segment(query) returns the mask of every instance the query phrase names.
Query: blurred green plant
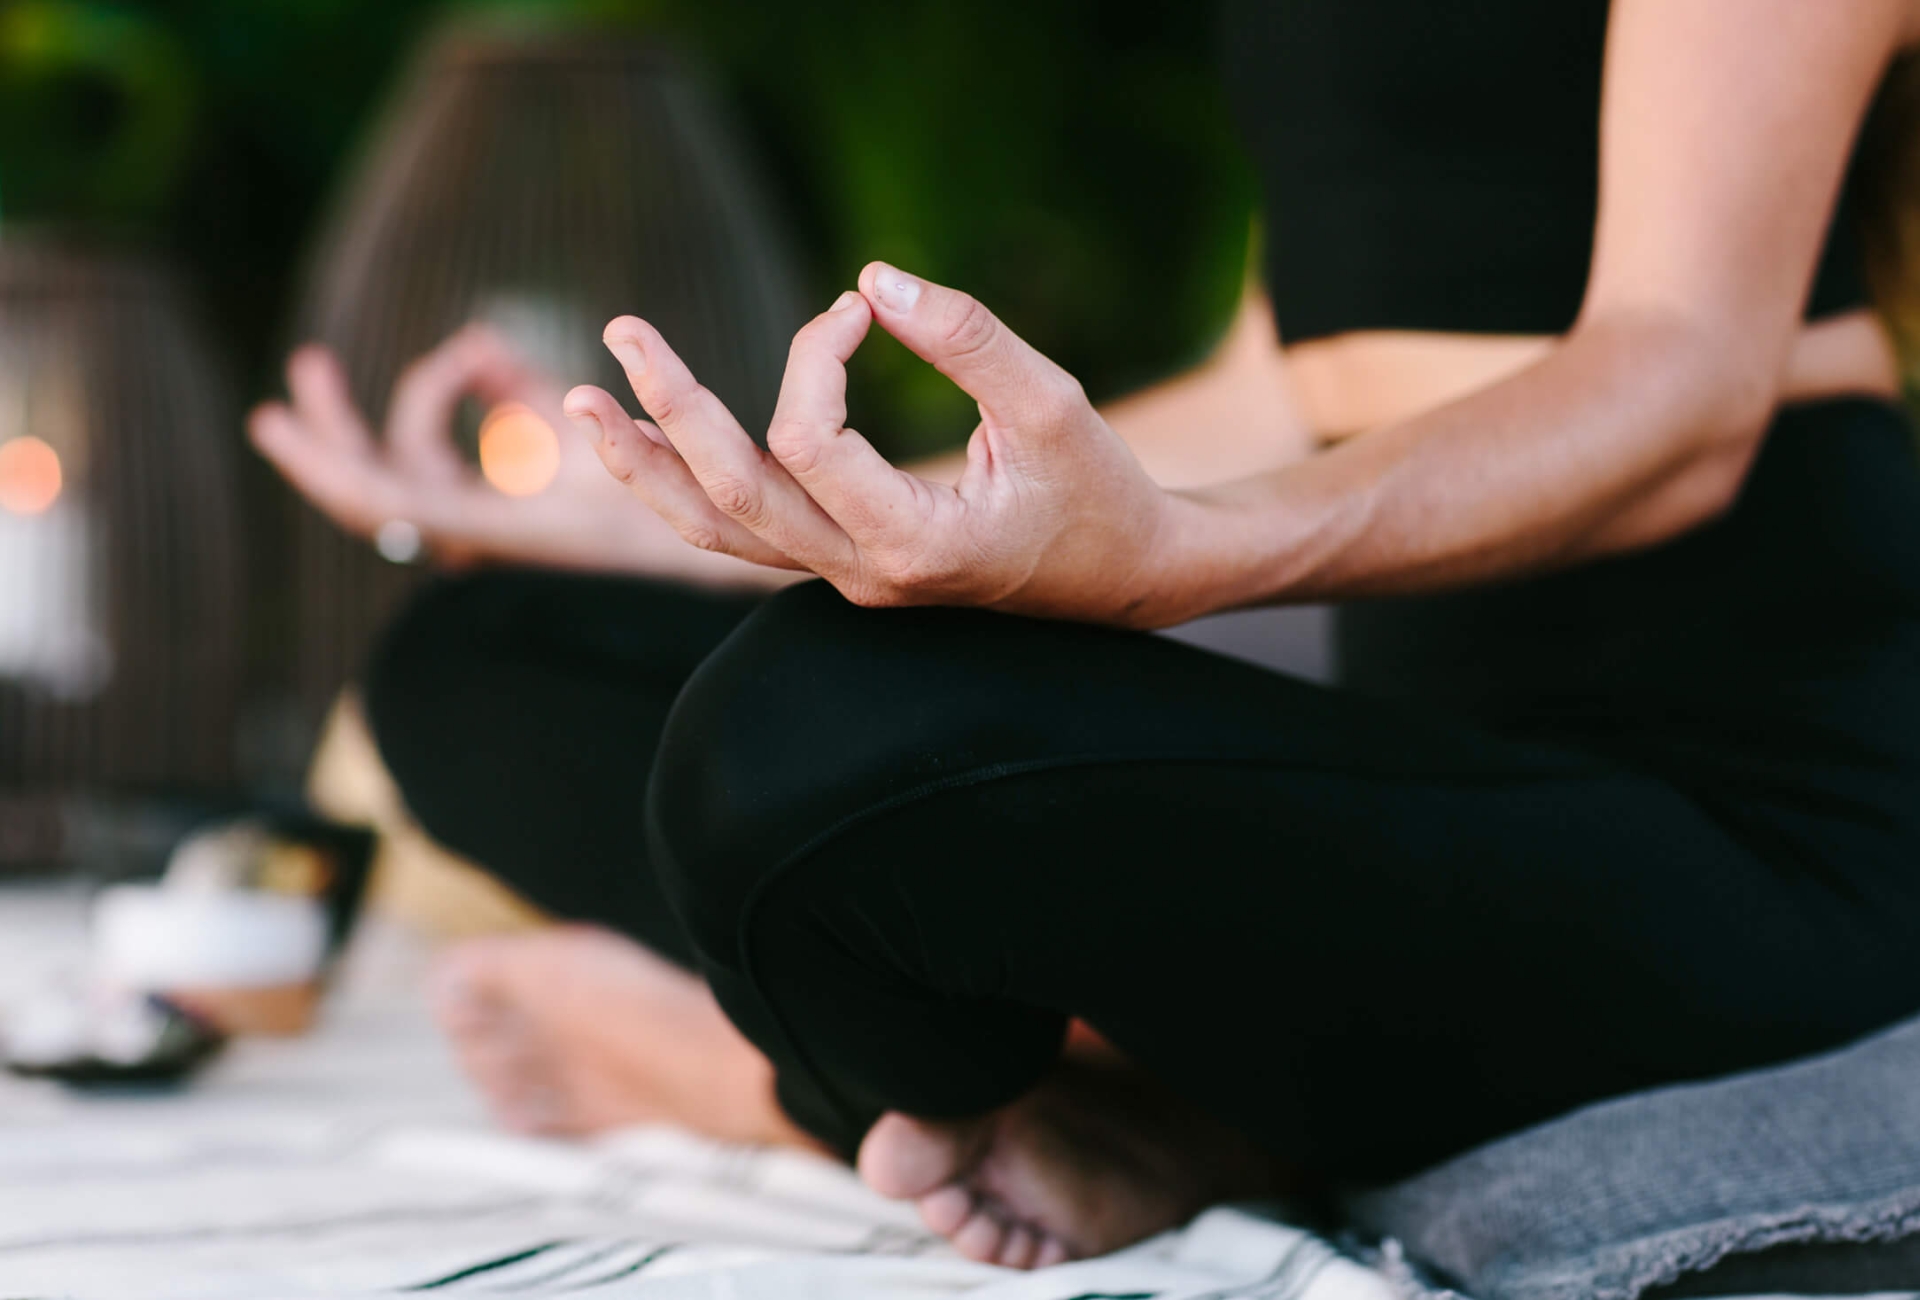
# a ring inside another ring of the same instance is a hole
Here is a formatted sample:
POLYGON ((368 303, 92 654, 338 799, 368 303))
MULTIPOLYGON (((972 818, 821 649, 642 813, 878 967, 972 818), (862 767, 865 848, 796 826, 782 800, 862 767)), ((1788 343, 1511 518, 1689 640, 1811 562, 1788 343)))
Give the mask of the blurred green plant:
MULTIPOLYGON (((687 50, 712 71, 771 164, 824 303, 874 257, 970 290, 1105 398, 1195 360, 1227 320, 1242 278, 1253 195, 1213 74, 1213 7, 1151 0, 970 0, 966 5, 885 0, 463 0, 155 0, 134 8, 69 0, 14 0, 3 30, 36 11, 44 34, 6 44, 7 91, 0 98, 0 209, 18 215, 141 221, 201 273, 216 313, 263 383, 280 340, 275 330, 299 247, 358 130, 400 61, 433 21, 481 12, 503 21, 617 26, 687 50), (78 98, 125 105, 108 130, 78 98)), ((965 396, 888 340, 866 347, 854 372, 855 421, 900 455, 954 443, 975 420, 965 396)))
POLYGON ((15 0, 0 10, 0 214, 62 215, 96 224, 145 224, 161 217, 179 180, 194 114, 196 74, 188 51, 161 23, 130 8, 66 0, 15 0))
MULTIPOLYGON (((967 289, 1081 379, 1096 399, 1114 396, 1196 359, 1226 323, 1242 281, 1254 193, 1213 70, 1213 7, 1118 0, 975 0, 963 5, 854 0, 772 6, 744 0, 657 0, 654 10, 716 67, 770 141, 795 193, 802 195, 824 272, 823 303, 874 257, 967 289)), ((855 422, 897 452, 951 445, 977 418, 964 395, 888 339, 864 347, 852 375, 855 422)))

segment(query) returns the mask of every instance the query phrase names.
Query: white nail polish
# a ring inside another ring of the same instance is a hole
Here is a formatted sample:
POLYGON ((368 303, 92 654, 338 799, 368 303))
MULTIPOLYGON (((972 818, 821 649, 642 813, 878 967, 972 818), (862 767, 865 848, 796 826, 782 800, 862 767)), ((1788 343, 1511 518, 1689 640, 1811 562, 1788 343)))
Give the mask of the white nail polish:
POLYGON ((921 293, 921 283, 912 277, 889 268, 878 273, 875 278, 875 294, 890 311, 905 313, 912 309, 921 293))

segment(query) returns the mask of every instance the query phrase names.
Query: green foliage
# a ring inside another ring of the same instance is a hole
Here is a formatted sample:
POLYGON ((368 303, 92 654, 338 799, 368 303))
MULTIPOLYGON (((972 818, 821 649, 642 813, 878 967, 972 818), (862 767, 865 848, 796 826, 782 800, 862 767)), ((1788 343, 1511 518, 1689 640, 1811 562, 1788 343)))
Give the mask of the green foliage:
MULTIPOLYGON (((1227 320, 1241 282, 1253 196, 1214 75, 1212 6, 1097 0, 976 0, 963 6, 858 0, 774 7, 743 0, 690 0, 655 8, 720 70, 772 139, 808 209, 827 274, 823 302, 875 257, 968 289, 1080 378, 1097 398, 1115 395, 1196 358, 1227 320)), ((938 375, 889 343, 863 349, 853 393, 890 417, 880 436, 901 451, 951 443, 974 423, 970 404, 938 375)))
POLYGON ((98 223, 139 223, 153 220, 163 212, 178 178, 192 123, 196 75, 188 53, 163 26, 127 7, 56 0, 15 0, 0 12, 0 211, 24 215, 73 215, 98 223))
MULTIPOLYGON (((966 4, 839 0, 775 5, 764 0, 500 0, 152 0, 138 9, 76 0, 14 0, 0 18, 0 208, 9 214, 140 221, 200 272, 220 317, 258 375, 265 373, 298 250, 359 131, 412 44, 440 17, 481 13, 522 22, 614 24, 689 50, 712 71, 775 174, 823 304, 874 257, 970 289, 1103 398, 1195 359, 1226 320, 1241 279, 1252 196, 1212 73, 1212 7, 1125 0, 971 0, 966 4)), ((855 418, 896 453, 922 450, 961 439, 975 419, 964 396, 890 342, 865 348, 855 373, 855 418)))

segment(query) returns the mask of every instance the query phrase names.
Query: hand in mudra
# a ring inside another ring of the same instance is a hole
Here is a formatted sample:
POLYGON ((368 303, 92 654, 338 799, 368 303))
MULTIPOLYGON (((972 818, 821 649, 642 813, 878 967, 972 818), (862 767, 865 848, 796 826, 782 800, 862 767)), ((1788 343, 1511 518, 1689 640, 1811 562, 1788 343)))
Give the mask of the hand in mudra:
POLYGON ((310 344, 293 353, 286 368, 290 401, 264 403, 253 411, 248 424, 254 444, 302 494, 347 532, 372 539, 384 527, 413 528, 428 548, 447 560, 480 559, 693 578, 711 575, 718 567, 610 482, 591 450, 564 428, 557 385, 526 362, 499 334, 477 324, 461 330, 407 367, 393 389, 385 430, 377 436, 354 404, 339 360, 325 347, 310 344), (452 431, 458 405, 470 394, 498 411, 516 402, 527 459, 501 477, 514 496, 490 483, 456 448, 452 431))
POLYGON ((1066 372, 1025 343, 969 296, 873 263, 862 275, 860 292, 850 292, 796 334, 765 452, 756 446, 717 398, 700 385, 655 329, 635 317, 616 318, 604 335, 654 422, 630 420, 606 391, 585 385, 568 393, 565 407, 594 441, 606 466, 696 546, 769 565, 811 571, 860 605, 975 604, 1027 614, 1134 625, 1161 622, 1164 606, 1157 593, 1174 496, 1156 485, 1066 372), (893 467, 846 424, 846 364, 875 321, 978 400, 982 420, 968 443, 966 471, 949 487, 893 467))

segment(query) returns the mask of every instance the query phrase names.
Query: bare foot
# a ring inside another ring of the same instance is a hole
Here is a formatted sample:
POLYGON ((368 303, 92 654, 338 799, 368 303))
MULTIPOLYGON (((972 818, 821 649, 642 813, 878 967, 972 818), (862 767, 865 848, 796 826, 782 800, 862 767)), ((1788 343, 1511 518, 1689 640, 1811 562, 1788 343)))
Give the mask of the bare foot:
POLYGON ((433 1007, 466 1069, 504 1126, 527 1133, 584 1135, 638 1123, 673 1123, 723 1141, 814 1146, 784 1115, 774 1100, 772 1066, 732 1027, 702 980, 620 936, 591 926, 562 926, 530 933, 492 937, 465 942, 440 960, 432 980, 433 1007))
POLYGON ((874 1125, 859 1151, 859 1170, 869 1185, 890 1198, 915 1200, 928 1227, 972 1259, 1025 1269, 1109 1252, 1179 1224, 1218 1200, 1261 1195, 1273 1190, 1272 1164, 1245 1139, 1211 1120, 1133 1069, 1062 1062, 1040 1087, 994 1115, 963 1121, 922 1121, 891 1112, 874 1125))

